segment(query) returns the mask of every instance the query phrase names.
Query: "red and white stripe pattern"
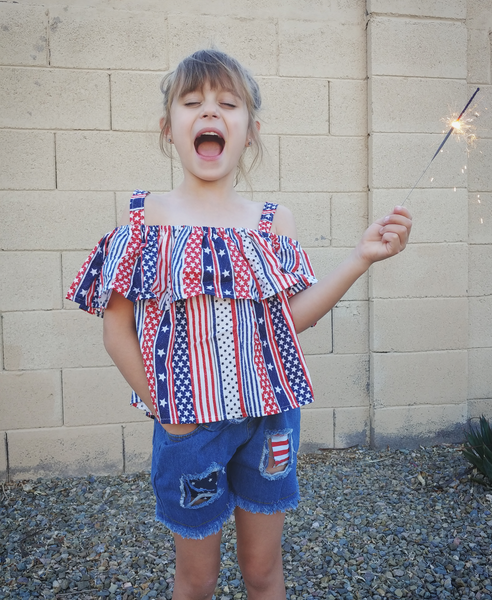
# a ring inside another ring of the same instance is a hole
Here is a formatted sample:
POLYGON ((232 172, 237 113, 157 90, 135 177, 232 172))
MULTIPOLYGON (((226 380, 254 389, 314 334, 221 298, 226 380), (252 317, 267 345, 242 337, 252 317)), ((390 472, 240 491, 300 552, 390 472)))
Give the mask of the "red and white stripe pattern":
POLYGON ((282 466, 289 462, 289 439, 287 434, 272 435, 270 440, 274 462, 274 467, 282 466))

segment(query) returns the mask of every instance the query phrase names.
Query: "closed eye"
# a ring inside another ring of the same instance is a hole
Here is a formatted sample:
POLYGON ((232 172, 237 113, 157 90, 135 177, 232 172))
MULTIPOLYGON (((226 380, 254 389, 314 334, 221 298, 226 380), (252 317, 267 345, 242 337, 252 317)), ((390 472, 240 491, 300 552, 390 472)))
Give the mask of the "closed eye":
POLYGON ((220 104, 222 104, 222 105, 227 107, 230 108, 236 108, 236 105, 231 103, 226 103, 224 102, 220 104))

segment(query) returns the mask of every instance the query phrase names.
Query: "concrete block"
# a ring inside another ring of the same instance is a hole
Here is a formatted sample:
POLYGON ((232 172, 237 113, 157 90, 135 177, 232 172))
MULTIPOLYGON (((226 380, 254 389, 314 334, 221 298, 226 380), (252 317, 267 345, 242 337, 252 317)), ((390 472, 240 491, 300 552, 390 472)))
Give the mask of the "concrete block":
POLYGON ((282 191, 337 192, 364 192, 367 188, 367 156, 366 139, 362 137, 293 137, 282 137, 280 145, 281 159, 280 170, 282 191))
POLYGON ((154 421, 150 418, 146 418, 145 422, 133 423, 127 423, 123 425, 124 447, 124 467, 126 473, 133 473, 145 471, 150 471, 152 455, 152 437, 154 425, 154 421))
POLYGON ((0 70, 0 103, 3 107, 0 116, 0 127, 47 129, 110 129, 110 119, 109 77, 107 73, 98 72, 76 71, 54 69, 4 68, 0 70))
MULTIPOLYGON (((313 248, 309 250, 310 258, 317 278, 320 279, 332 271, 347 258, 349 251, 344 248, 313 248)), ((343 300, 367 300, 368 296, 368 276, 366 273, 359 278, 343 297, 343 300)))
POLYGON ((304 248, 322 247, 326 247, 330 246, 330 195, 325 193, 299 193, 277 192, 255 192, 251 198, 262 203, 267 202, 271 202, 283 205, 291 210, 295 220, 297 232, 297 238, 304 248))
POLYGON ((492 29, 492 0, 467 0, 467 26, 471 28, 482 29, 492 29))
POLYGON ((376 409, 398 406, 461 404, 467 399, 467 381, 468 359, 466 350, 456 351, 404 353, 372 353, 371 371, 373 390, 373 404, 376 409))
POLYGON ((304 355, 315 354, 327 354, 333 351, 332 342, 332 319, 330 313, 317 322, 315 326, 309 328, 301 333, 299 337, 304 355))
POLYGON ((332 232, 331 243, 332 246, 352 247, 356 246, 368 225, 368 216, 367 193, 343 194, 331 194, 331 228, 332 232))
POLYGON ((336 354, 361 354, 369 352, 369 310, 368 301, 341 301, 331 310, 333 321, 333 352, 336 354))
MULTIPOLYGON (((251 17, 252 13, 258 18, 286 18, 311 20, 330 19, 343 20, 353 22, 364 22, 364 3, 358 2, 343 3, 331 1, 313 4, 312 0, 286 0, 281 3, 266 3, 262 0, 251 0, 246 3, 242 0, 210 0, 206 6, 206 14, 220 16, 227 14, 236 17, 251 17)), ((190 0, 185 4, 178 4, 173 0, 139 0, 140 10, 151 10, 165 13, 182 14, 200 14, 204 12, 203 0, 190 0)), ((134 5, 134 0, 109 0, 105 3, 116 9, 127 9, 134 5)), ((65 4, 81 3, 81 0, 68 0, 65 4)), ((97 6, 100 0, 93 0, 92 4, 97 6)))
POLYGON ((160 73, 120 72, 111 73, 111 112, 112 130, 141 131, 160 131, 159 121, 163 113, 162 103, 163 97, 160 88, 160 83, 164 74, 160 73))
POLYGON ((414 299, 385 299, 375 300, 370 304, 371 342, 371 349, 375 352, 414 352, 438 350, 459 350, 467 347, 468 339, 468 300, 464 298, 418 298, 414 299))
POLYGON ((453 19, 464 19, 467 15, 467 3, 463 0, 435 0, 431 3, 426 0, 368 0, 368 12, 387 13, 391 15, 406 15, 428 17, 435 17, 453 19))
MULTIPOLYGON (((235 189, 240 192, 250 191, 252 189, 255 191, 276 191, 280 189, 279 185, 280 179, 280 161, 279 136, 268 136, 264 135, 262 139, 265 149, 262 161, 259 165, 254 168, 249 175, 251 186, 245 181, 241 180, 235 189)), ((251 154, 246 149, 245 158, 245 164, 248 169, 251 164, 251 154)))
POLYGON ((391 448, 416 448, 421 445, 429 446, 441 443, 457 443, 463 440, 463 429, 467 415, 467 403, 434 406, 430 405, 383 408, 374 411, 372 423, 372 445, 376 448, 383 448, 387 446, 391 448))
POLYGON ((483 297, 469 297, 469 348, 475 348, 492 347, 492 296, 487 296, 483 297))
POLYGON ((0 5, 0 28, 2 32, 0 39, 0 58, 1 64, 16 65, 48 65, 47 24, 47 14, 44 6, 21 5, 3 2, 0 5))
POLYGON ((52 189, 56 188, 55 179, 55 153, 54 134, 50 132, 4 130, 0 132, 0 145, 4 150, 2 157, 2 168, 0 172, 0 188, 9 190, 52 189))
MULTIPOLYGON (((406 193, 410 191, 433 156, 443 139, 442 134, 399 134, 377 133, 371 136, 369 144, 370 148, 371 166, 369 172, 370 188, 404 188, 406 193)), ((467 188, 466 168, 467 160, 467 148, 465 143, 447 143, 442 150, 418 185, 418 188, 467 188)), ((471 169, 469 164, 468 169, 469 175, 471 169)))
POLYGON ((309 135, 329 134, 328 95, 328 84, 327 80, 301 78, 262 77, 257 79, 260 87, 262 97, 261 128, 262 133, 268 134, 309 135))
POLYGON ((422 77, 435 77, 455 79, 466 79, 466 67, 467 32, 465 24, 457 22, 378 17, 373 16, 369 22, 368 57, 369 75, 388 75, 422 77))
POLYGON ((314 452, 321 448, 334 448, 333 415, 333 409, 322 409, 302 409, 301 418, 300 453, 307 453, 314 452))
POLYGON ((0 252, 0 269, 3 281, 9 284, 0 286, 0 311, 36 310, 61 308, 61 266, 59 253, 48 252, 0 252))
POLYGON ((492 419, 492 399, 490 398, 488 399, 476 399, 468 401, 468 419, 479 419, 483 414, 490 422, 492 419))
POLYGON ((289 20, 279 20, 279 73, 283 76, 316 77, 348 79, 364 79, 366 75, 366 43, 365 26, 363 22, 343 22, 329 19, 321 21, 289 20))
POLYGON ((446 118, 456 112, 457 118, 468 98, 468 88, 465 81, 428 79, 400 77, 385 77, 375 76, 370 79, 370 110, 371 132, 404 132, 441 133, 445 130, 450 130, 446 118))
POLYGON ((2 417, 2 426, 5 430, 22 429, 28 425, 34 427, 54 427, 63 425, 63 413, 60 370, 50 370, 46 371, 24 371, 18 372, 0 371, 0 410, 2 417))
MULTIPOLYGON (((421 189, 415 188, 405 205, 413 216, 413 224, 410 239, 411 244, 422 243, 463 242, 468 240, 468 219, 469 203, 467 189, 459 188, 455 191, 447 189, 421 189)), ((370 195, 371 214, 369 218, 371 222, 391 213, 396 205, 401 204, 408 192, 407 190, 391 189, 374 189, 370 195)))
POLYGON ((491 68, 490 35, 490 29, 476 28, 468 28, 467 37, 468 37, 467 54, 467 60, 468 68, 467 79, 469 83, 479 84, 484 83, 491 83, 491 68))
MULTIPOLYGON (((471 125, 476 128, 476 134, 480 139, 487 138, 492 138, 492 85, 480 85, 479 95, 476 96, 474 102, 471 106, 472 110, 466 113, 471 125)), ((468 92, 470 96, 475 92, 477 85, 468 85, 468 92)), ((473 157, 474 151, 473 146, 472 149, 471 156, 473 157)), ((492 45, 492 38, 491 40, 491 47, 492 45)))
POLYGON ((102 319, 79 311, 30 311, 32 312, 3 313, 4 355, 4 369, 12 370, 57 369, 67 367, 78 367, 107 366, 113 364, 102 344, 102 319))
POLYGON ((370 429, 370 422, 369 407, 359 407, 355 408, 338 408, 334 409, 334 448, 348 448, 357 445, 367 445, 369 441, 370 429))
POLYGON ((59 132, 57 136, 57 177, 58 189, 67 190, 126 190, 144 187, 158 189, 170 189, 171 185, 170 161, 161 154, 156 133, 98 132, 59 132))
POLYGON ((471 153, 468 168, 468 190, 472 192, 474 191, 478 193, 485 192, 492 192, 492 170, 490 166, 492 159, 492 139, 477 139, 476 146, 471 153))
POLYGON ((369 357, 365 354, 358 355, 354 354, 336 355, 327 355, 307 356, 307 363, 312 379, 316 402, 305 407, 307 411, 322 408, 333 408, 341 406, 348 407, 366 407, 369 403, 368 389, 369 385, 369 357))
MULTIPOLYGON (((199 49, 214 46, 232 55, 256 75, 273 75, 277 73, 277 40, 276 27, 274 19, 233 18, 222 15, 218 16, 204 15, 202 7, 199 14, 169 15, 169 39, 173 41, 170 47, 170 67, 175 68, 179 61, 199 49)), ((229 15, 229 7, 224 12, 229 15)))
POLYGON ((140 422, 146 419, 145 412, 130 406, 131 389, 116 367, 104 367, 100 368, 86 368, 64 369, 62 373, 63 383, 64 426, 80 426, 130 422, 135 421, 140 422))
POLYGON ((4 482, 8 482, 8 471, 7 448, 7 441, 6 432, 0 430, 0 481, 4 482))
POLYGON ((463 243, 454 244, 409 244, 403 253, 389 260, 378 262, 371 267, 369 282, 370 297, 374 298, 429 297, 466 296, 468 285, 468 245, 463 243))
POLYGON ((166 70, 168 66, 167 45, 167 31, 165 15, 156 11, 115 10, 101 7, 91 8, 72 6, 50 6, 50 62, 51 66, 100 69, 166 70))
POLYGON ((123 472, 122 434, 120 425, 104 425, 89 427, 27 429, 8 432, 9 471, 11 480, 31 479, 41 477, 68 477, 92 475, 115 475, 123 472))
POLYGON ((367 80, 352 80, 332 79, 329 84, 330 96, 330 134, 338 136, 366 136, 368 131, 367 106, 367 80))
POLYGON ((468 398, 475 399, 492 399, 492 348, 470 348, 468 351, 468 398))
POLYGON ((492 279, 490 275, 492 271, 492 245, 469 245, 469 260, 468 277, 469 281, 468 290, 470 296, 479 296, 492 295, 492 279))
POLYGON ((113 193, 103 192, 59 192, 31 191, 29 192, 0 192, 0 212, 3 216, 0 220, 0 237, 3 250, 35 250, 92 249, 105 232, 113 230, 116 222, 113 193))
POLYGON ((488 244, 492 243, 492 212, 492 193, 481 193, 475 192, 469 194, 468 217, 469 241, 472 244, 488 244))

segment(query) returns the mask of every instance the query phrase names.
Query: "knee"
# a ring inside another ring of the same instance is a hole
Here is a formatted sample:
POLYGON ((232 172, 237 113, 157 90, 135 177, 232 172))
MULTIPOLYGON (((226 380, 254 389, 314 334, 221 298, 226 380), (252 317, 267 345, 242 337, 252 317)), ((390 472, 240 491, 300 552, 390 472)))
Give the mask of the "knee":
POLYGON ((258 558, 253 556, 245 558, 241 561, 240 566, 244 581, 248 588, 256 589, 258 590, 267 589, 271 586, 272 580, 276 578, 278 569, 282 569, 281 565, 282 563, 281 555, 280 554, 265 560, 258 560, 258 558))
POLYGON ((179 582, 179 589, 185 592, 185 597, 194 599, 195 600, 210 600, 212 597, 216 588, 218 575, 214 577, 212 576, 197 577, 190 574, 189 574, 179 582))

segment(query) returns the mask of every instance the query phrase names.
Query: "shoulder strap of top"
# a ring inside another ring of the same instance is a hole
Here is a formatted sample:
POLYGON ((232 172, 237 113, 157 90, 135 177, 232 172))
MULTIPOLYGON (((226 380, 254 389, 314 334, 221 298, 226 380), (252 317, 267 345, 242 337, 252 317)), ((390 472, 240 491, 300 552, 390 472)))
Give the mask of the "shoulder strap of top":
POLYGON ((258 228, 260 231, 268 233, 271 229, 272 223, 278 204, 267 202, 265 202, 262 213, 261 218, 259 222, 258 228))
POLYGON ((129 216, 130 220, 130 224, 135 225, 140 225, 144 224, 145 220, 144 213, 144 207, 145 199, 149 192, 141 190, 135 190, 130 200, 130 211, 129 216))

